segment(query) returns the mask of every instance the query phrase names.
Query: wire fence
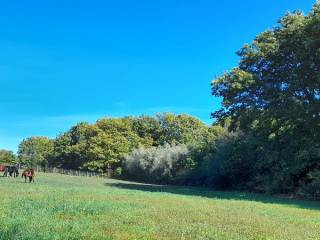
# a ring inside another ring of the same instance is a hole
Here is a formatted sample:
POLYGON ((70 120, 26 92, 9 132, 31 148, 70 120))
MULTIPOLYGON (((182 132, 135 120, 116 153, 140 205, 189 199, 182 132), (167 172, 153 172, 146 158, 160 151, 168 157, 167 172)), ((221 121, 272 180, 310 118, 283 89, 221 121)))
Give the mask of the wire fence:
MULTIPOLYGON (((73 176, 92 177, 110 178, 112 175, 112 170, 110 169, 106 172, 105 173, 89 171, 82 170, 78 170, 68 169, 58 168, 48 167, 44 168, 40 166, 37 166, 33 169, 37 172, 51 173, 55 173, 73 176)), ((7 163, 5 164, 0 164, 0 172, 4 171, 5 169, 5 167, 12 166, 10 167, 14 166, 18 169, 22 170, 27 168, 28 167, 18 164, 13 164, 7 163), (3 170, 2 168, 3 166, 3 170)))
POLYGON ((106 173, 102 173, 89 171, 79 170, 66 169, 58 168, 53 168, 49 167, 45 168, 38 166, 35 168, 36 172, 53 173, 55 173, 73 176, 93 177, 107 178, 111 177, 111 171, 107 171, 106 173))

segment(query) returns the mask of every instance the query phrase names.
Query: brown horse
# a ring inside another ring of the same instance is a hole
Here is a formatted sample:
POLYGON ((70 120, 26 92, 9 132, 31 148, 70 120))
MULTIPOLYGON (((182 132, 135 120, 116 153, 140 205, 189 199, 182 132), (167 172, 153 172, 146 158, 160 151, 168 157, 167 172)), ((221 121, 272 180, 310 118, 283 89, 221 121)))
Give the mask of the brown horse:
POLYGON ((0 164, 0 172, 4 172, 5 170, 5 165, 0 164))
POLYGON ((0 165, 0 172, 3 172, 3 176, 5 177, 7 175, 6 166, 1 164, 0 165))
POLYGON ((22 172, 22 177, 26 178, 25 179, 25 183, 27 180, 28 177, 30 183, 33 182, 34 182, 35 174, 34 169, 27 169, 22 172))

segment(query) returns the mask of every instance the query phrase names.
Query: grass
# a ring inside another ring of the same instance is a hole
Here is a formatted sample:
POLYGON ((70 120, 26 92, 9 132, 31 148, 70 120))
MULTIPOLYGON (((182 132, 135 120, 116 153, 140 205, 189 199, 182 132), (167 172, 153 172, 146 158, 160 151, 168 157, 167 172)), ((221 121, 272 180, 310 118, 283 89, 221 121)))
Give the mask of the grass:
POLYGON ((159 239, 203 239, 226 240, 262 239, 269 240, 313 240, 320 239, 320 202, 313 202, 279 199, 261 195, 233 192, 216 192, 205 189, 197 188, 178 187, 147 185, 121 181, 50 174, 39 174, 34 184, 24 183, 21 178, 16 179, 0 178, 0 240, 30 239, 34 240, 59 239, 159 239))

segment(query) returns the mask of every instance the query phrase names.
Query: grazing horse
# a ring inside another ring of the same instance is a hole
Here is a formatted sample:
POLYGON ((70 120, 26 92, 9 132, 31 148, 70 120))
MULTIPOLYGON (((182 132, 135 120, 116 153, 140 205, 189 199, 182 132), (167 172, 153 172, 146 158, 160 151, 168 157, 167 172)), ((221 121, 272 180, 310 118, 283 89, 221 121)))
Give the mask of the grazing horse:
POLYGON ((23 171, 22 176, 23 177, 25 178, 25 183, 27 180, 28 177, 30 183, 33 182, 34 182, 35 174, 34 169, 27 169, 23 171))
POLYGON ((18 167, 17 166, 13 166, 7 165, 8 166, 2 165, 0 165, 0 171, 3 171, 4 172, 3 176, 6 177, 9 175, 10 177, 14 176, 12 177, 18 177, 19 175, 18 167))
POLYGON ((6 166, 1 164, 0 167, 0 172, 4 172, 3 175, 5 178, 6 174, 6 166))
POLYGON ((18 167, 16 166, 10 166, 9 169, 9 176, 12 177, 13 176, 14 177, 18 177, 19 175, 18 167))

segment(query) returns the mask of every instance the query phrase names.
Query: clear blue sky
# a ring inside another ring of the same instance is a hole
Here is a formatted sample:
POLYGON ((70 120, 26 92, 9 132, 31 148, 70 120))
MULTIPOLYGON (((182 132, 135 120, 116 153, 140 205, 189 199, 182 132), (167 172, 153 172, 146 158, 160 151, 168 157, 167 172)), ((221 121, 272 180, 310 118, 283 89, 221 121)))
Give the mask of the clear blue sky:
POLYGON ((249 42, 260 32, 275 25, 276 21, 287 11, 298 9, 308 12, 315 0, 231 0, 227 1, 201 0, 170 0, 152 1, 148 0, 90 1, 24 1, 5 0, 0 2, 0 107, 1 111, 0 124, 0 148, 16 150, 20 139, 33 135, 41 135, 53 137, 80 121, 92 122, 104 116, 119 116, 145 114, 170 111, 178 113, 182 112, 192 114, 210 124, 210 113, 219 107, 220 101, 210 96, 210 82, 216 76, 236 65, 238 60, 235 53, 244 43, 249 42))

